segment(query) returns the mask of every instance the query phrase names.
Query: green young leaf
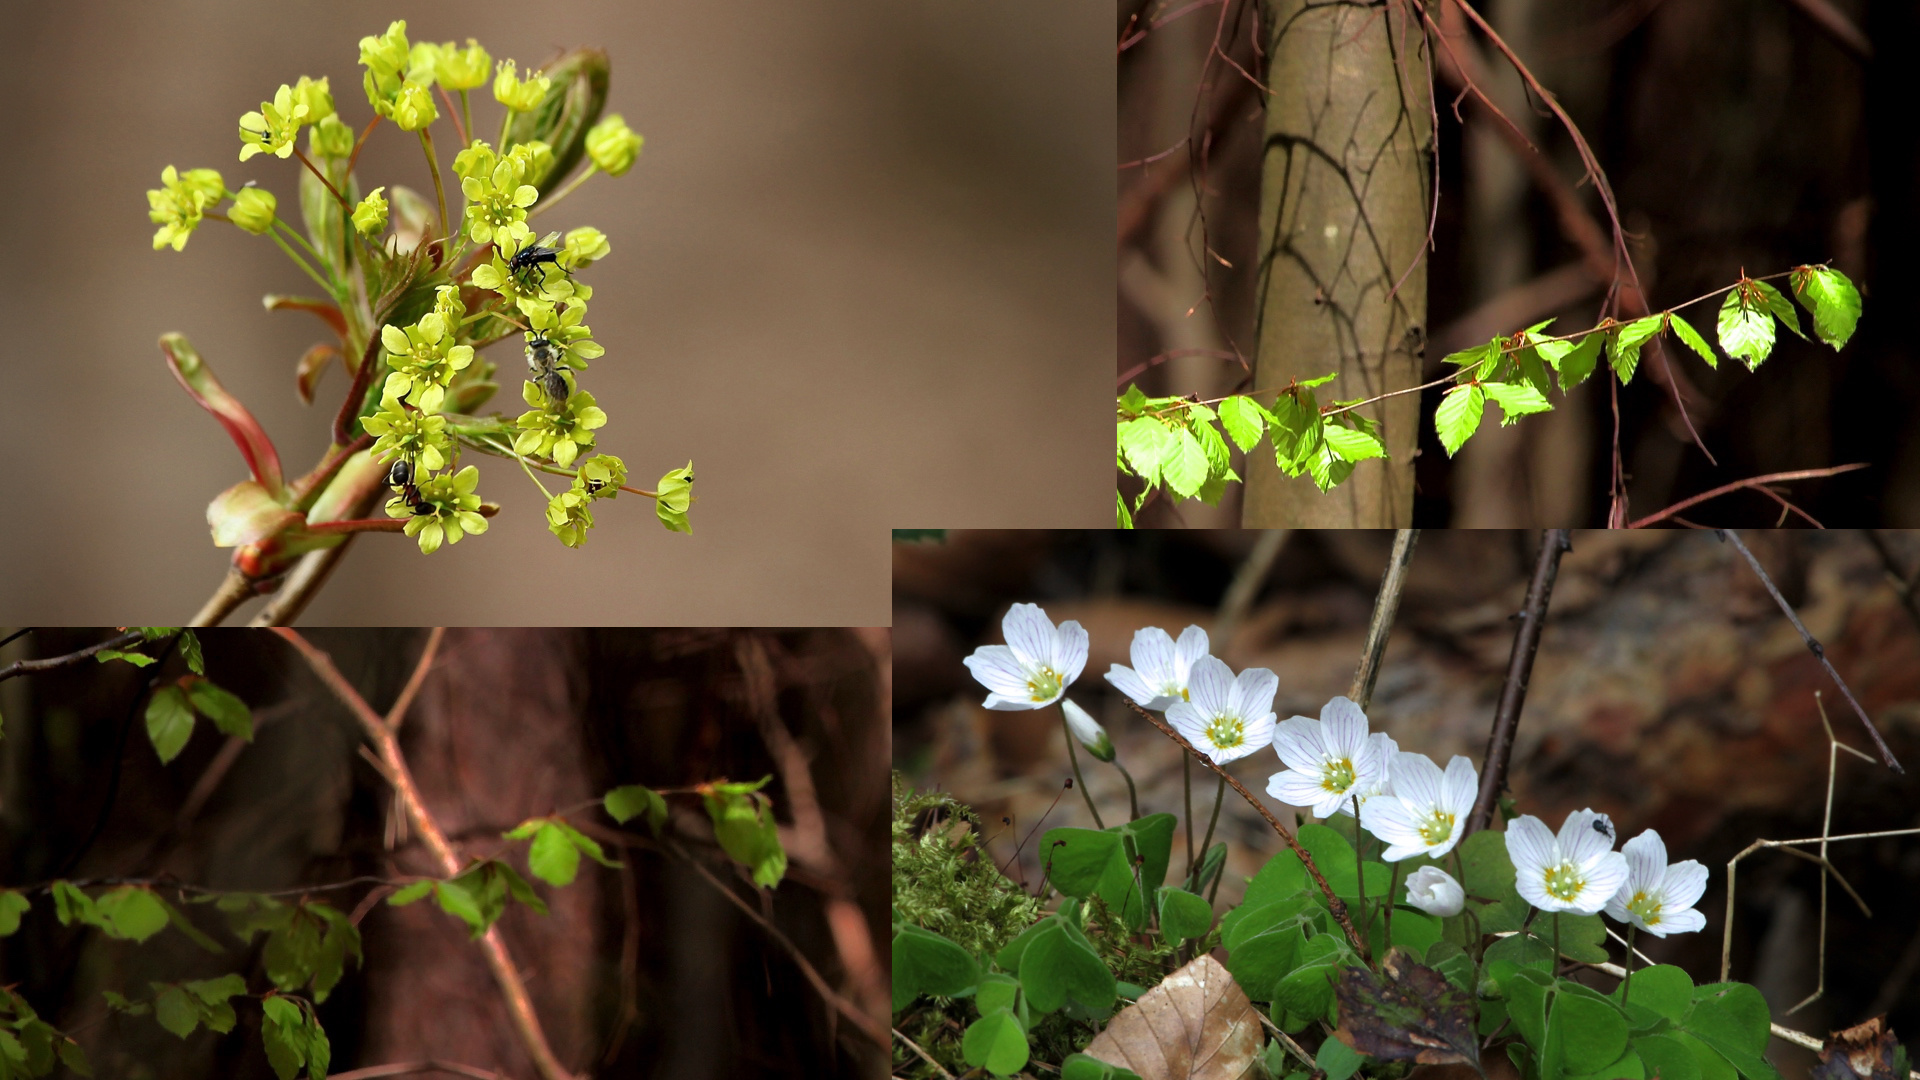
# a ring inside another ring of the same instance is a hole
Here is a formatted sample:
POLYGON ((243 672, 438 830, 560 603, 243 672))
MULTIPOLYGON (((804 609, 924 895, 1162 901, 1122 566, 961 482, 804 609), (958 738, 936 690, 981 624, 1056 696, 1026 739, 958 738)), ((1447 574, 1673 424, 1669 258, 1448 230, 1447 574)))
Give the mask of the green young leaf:
POLYGON ((6 937, 16 932, 19 926, 21 915, 30 909, 31 905, 26 895, 18 890, 0 890, 0 937, 6 937))
POLYGON ((1209 480, 1230 472, 1230 450, 1224 437, 1212 421, 1201 421, 1196 414, 1189 413, 1193 417, 1190 427, 1207 460, 1209 480))
POLYGON ((1638 363, 1640 352, 1644 344, 1658 333, 1664 324, 1665 314, 1659 313, 1638 319, 1619 327, 1607 335, 1607 348, 1611 365, 1623 385, 1630 382, 1638 363))
POLYGON ((957 944, 942 936, 909 924, 897 925, 892 942, 893 1003, 895 1011, 905 1008, 922 993, 950 997, 961 994, 980 983, 981 972, 975 959, 957 944))
POLYGON ((392 906, 405 906, 423 898, 433 889, 434 881, 419 881, 406 886, 397 891, 387 898, 387 903, 392 906))
POLYGON ((1796 309, 1779 291, 1769 284, 1759 281, 1752 281, 1748 283, 1757 295, 1761 304, 1795 335, 1807 341, 1806 336, 1800 328, 1796 309))
POLYGON ((1200 938, 1212 927, 1213 915, 1211 907, 1204 898, 1179 888, 1163 887, 1158 890, 1160 925, 1164 936, 1170 941, 1200 938))
POLYGON ((657 837, 668 818, 668 808, 664 798, 659 793, 641 785, 627 785, 608 791, 603 801, 606 812, 618 822, 622 824, 644 812, 650 831, 657 837))
POLYGON ((190 629, 180 628, 179 646, 181 653, 189 669, 193 674, 205 676, 204 662, 201 644, 194 631, 190 629))
POLYGON ((1773 317, 1763 302, 1751 301, 1744 283, 1729 292, 1720 310, 1718 318, 1718 333, 1720 346, 1727 355, 1743 361, 1753 371, 1769 357, 1775 339, 1773 317))
POLYGON ((148 703, 145 716, 147 730, 152 744, 163 763, 169 762, 181 752, 192 734, 194 716, 183 690, 176 684, 156 690, 148 703))
POLYGON ((235 972, 214 979, 193 981, 182 984, 183 988, 208 1004, 216 1004, 246 993, 244 978, 235 972))
POLYGON ((1168 487, 1183 499, 1195 495, 1208 475, 1208 463, 1204 450, 1189 428, 1183 426, 1173 433, 1173 438, 1162 446, 1161 473, 1168 487))
POLYGON ((1009 1009, 1002 1008, 982 1016, 967 1028, 962 1040, 962 1054, 967 1064, 987 1070, 997 1075, 1006 1076, 1019 1072, 1028 1063, 1029 1047, 1026 1031, 1009 1009))
POLYGON ((755 784, 713 784, 703 798, 715 831, 716 839, 729 855, 750 869, 755 883, 770 888, 780 881, 786 870, 787 858, 779 842, 777 828, 769 800, 756 792, 771 776, 755 784))
MULTIPOLYGON (((1324 493, 1341 483, 1351 475, 1354 465, 1336 453, 1329 440, 1322 438, 1317 449, 1307 463, 1307 471, 1318 489, 1324 493)), ((1324 425, 1323 432, 1329 436, 1339 426, 1335 425, 1324 425)))
POLYGON ((1509 426, 1522 416, 1551 410, 1553 406, 1537 389, 1526 383, 1483 383, 1482 388, 1488 397, 1501 407, 1503 413, 1502 426, 1509 426))
POLYGON ((1043 1013, 1057 1011, 1071 1000, 1096 1011, 1111 1009, 1117 995, 1116 979, 1097 954, 1063 926, 1057 925, 1053 932, 1040 934, 1027 948, 1021 958, 1020 981, 1033 1008, 1043 1013))
POLYGON ((1385 449, 1379 440, 1367 432, 1335 423, 1327 423, 1324 429, 1324 437, 1331 450, 1345 461, 1355 463, 1374 458, 1386 457, 1385 449))
POLYGON ((226 952, 226 948, 195 926, 182 911, 156 894, 155 898, 165 911, 169 924, 202 948, 210 952, 218 954, 226 952))
POLYGON ((125 651, 116 649, 104 649, 94 654, 96 661, 103 663, 113 660, 121 660, 137 667, 145 667, 156 662, 155 658, 136 652, 125 651))
POLYGON ((63 1038, 57 1043, 57 1053, 60 1060, 70 1070, 83 1077, 93 1077, 93 1072, 84 1050, 70 1038, 63 1038))
POLYGON ((190 995, 179 987, 153 983, 157 995, 154 1001, 155 1017, 162 1027, 183 1039, 198 1025, 199 1011, 190 995))
POLYGON ((153 893, 141 886, 123 886, 99 896, 94 902, 100 920, 98 925, 111 936, 142 942, 156 934, 168 924, 167 910, 153 893))
POLYGON ((1151 486, 1160 480, 1160 463, 1165 453, 1166 446, 1174 440, 1167 426, 1156 418, 1141 417, 1119 425, 1119 447, 1131 469, 1151 486))
POLYGON ((435 897, 442 910, 465 921, 471 929, 471 937, 478 939, 492 923, 483 913, 477 898, 462 885, 454 881, 438 881, 433 883, 435 897))
POLYGON ((1258 443, 1263 433, 1267 413, 1251 397, 1244 395, 1234 395, 1219 402, 1219 415, 1226 432, 1242 452, 1249 452, 1258 443))
POLYGON ((252 715, 248 706, 236 696, 205 679, 193 679, 188 684, 186 693, 194 709, 211 720, 219 730, 228 735, 251 742, 253 731, 252 715))
POLYGON ((1125 393, 1119 396, 1117 400, 1118 411, 1125 413, 1130 417, 1136 416, 1146 409, 1149 400, 1136 384, 1130 383, 1125 393))
POLYGON ((608 857, 599 843, 573 827, 563 820, 556 818, 554 823, 567 837, 578 851, 604 866, 613 869, 621 869, 623 864, 608 857))
POLYGON ((1447 355, 1443 358, 1443 362, 1459 366, 1465 375, 1465 369, 1474 368, 1473 374, 1466 377, 1474 379, 1487 377, 1498 365, 1502 357, 1503 344, 1501 339, 1496 337, 1487 343, 1447 355))
POLYGON ((1861 298, 1853 283, 1842 273, 1827 267, 1802 266, 1794 269, 1790 282, 1796 297, 1812 316, 1816 335, 1837 351, 1849 340, 1854 331, 1861 312, 1861 298))
POLYGON ((1116 490, 1117 507, 1116 528, 1129 529, 1134 528, 1132 516, 1127 507, 1124 496, 1116 490))
POLYGON ((1699 333, 1689 323, 1676 313, 1668 311, 1666 318, 1675 335, 1704 360, 1710 368, 1717 368, 1717 357, 1713 350, 1699 333))
POLYGON ((1542 343, 1537 349, 1558 372, 1560 386, 1563 392, 1569 391, 1587 379, 1596 367, 1601 349, 1607 337, 1603 332, 1588 333, 1576 346, 1566 342, 1542 343), (1564 346, 1564 349, 1549 350, 1549 345, 1564 346))
POLYGON ((528 865, 534 876, 556 887, 563 887, 571 883, 576 876, 580 853, 563 831, 552 822, 545 822, 538 828, 528 852, 528 865))
POLYGON ((152 1010, 149 1003, 131 1001, 118 992, 110 990, 104 990, 101 995, 111 1009, 131 1015, 145 1015, 152 1010))
POLYGON ((1482 418, 1486 391, 1479 385, 1458 386, 1448 391, 1436 411, 1435 420, 1436 431, 1450 458, 1476 431, 1482 418))
POLYGON ((1325 1073, 1325 1080, 1349 1080, 1366 1060, 1364 1056, 1337 1038, 1327 1038, 1316 1055, 1315 1068, 1325 1073))

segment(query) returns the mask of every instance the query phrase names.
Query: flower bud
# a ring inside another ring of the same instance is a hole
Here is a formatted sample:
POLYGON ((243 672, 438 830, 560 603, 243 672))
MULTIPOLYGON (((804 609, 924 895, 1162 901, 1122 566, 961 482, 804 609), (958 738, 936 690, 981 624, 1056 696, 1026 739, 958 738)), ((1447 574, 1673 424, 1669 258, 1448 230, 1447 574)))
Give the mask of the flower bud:
POLYGON ((351 156, 355 140, 354 132, 335 115, 329 114, 309 131, 309 149, 312 156, 333 159, 345 159, 351 156))
POLYGON ((391 107, 391 116, 397 127, 410 132, 421 130, 437 119, 437 108, 427 87, 419 82, 407 81, 401 88, 391 107))
POLYGON ((1443 918, 1459 914, 1464 905, 1465 895, 1462 886, 1443 870, 1430 865, 1419 868, 1408 878, 1406 902, 1431 915, 1443 918))
POLYGON ((406 80, 430 87, 435 83, 442 47, 436 43, 421 42, 413 44, 410 50, 405 74, 406 80))
POLYGON ((606 236, 598 230, 588 225, 570 231, 565 236, 564 250, 571 265, 576 269, 586 267, 610 254, 610 245, 606 236))
POLYGON ((508 109, 518 112, 528 112, 538 106, 545 97, 550 86, 550 78, 537 72, 532 73, 523 81, 516 76, 516 61, 509 59, 500 63, 493 87, 494 97, 508 109))
POLYGON ((379 235, 385 230, 389 215, 388 203, 381 193, 386 189, 382 186, 374 189, 358 205, 352 215, 354 227, 361 235, 370 237, 379 235))
POLYGON ((406 21, 396 19, 383 35, 363 37, 359 43, 360 63, 367 68, 364 78, 364 87, 370 104, 384 115, 403 84, 410 57, 410 47, 406 37, 406 21))
POLYGON ((614 176, 622 175, 630 168, 643 144, 643 137, 629 128, 620 114, 613 114, 603 119, 588 132, 585 149, 593 163, 604 172, 614 176))
POLYGON ((661 478, 657 489, 656 512, 663 525, 670 530, 691 534, 691 527, 686 515, 692 500, 693 468, 690 460, 686 467, 671 471, 661 478))
POLYGON ((271 192, 255 187, 245 187, 237 194, 229 211, 229 220, 244 230, 255 235, 263 235, 271 229, 275 220, 276 200, 271 192))
POLYGON ((1103 727, 1081 707, 1069 699, 1062 697, 1061 703, 1070 733, 1096 758, 1104 762, 1112 762, 1115 757, 1115 749, 1103 727))
POLYGON ((532 110, 515 113, 511 118, 506 146, 538 140, 546 143, 552 148, 553 162, 540 178, 524 181, 537 186, 543 196, 567 179, 584 155, 586 134, 601 116, 608 88, 609 62, 604 50, 583 48, 570 51, 545 68, 543 76, 551 85, 532 110))
POLYGON ((493 62, 486 50, 470 37, 467 49, 456 50, 451 42, 441 44, 436 63, 436 76, 440 85, 450 91, 470 90, 484 84, 493 62))
POLYGON ((293 101, 307 105, 307 111, 304 118, 306 123, 314 124, 325 118, 335 116, 335 105, 330 91, 329 78, 323 77, 317 81, 303 75, 292 89, 293 101))

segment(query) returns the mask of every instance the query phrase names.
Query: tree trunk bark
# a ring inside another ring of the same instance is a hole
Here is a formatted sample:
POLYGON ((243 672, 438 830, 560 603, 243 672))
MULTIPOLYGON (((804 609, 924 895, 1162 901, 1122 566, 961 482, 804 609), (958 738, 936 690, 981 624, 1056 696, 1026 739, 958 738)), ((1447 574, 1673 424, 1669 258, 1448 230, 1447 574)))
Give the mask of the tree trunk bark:
MULTIPOLYGON (((1271 394, 1292 382, 1337 371, 1339 378, 1319 391, 1321 402, 1369 397, 1417 385, 1426 333, 1426 266, 1421 252, 1427 238, 1432 109, 1426 37, 1417 15, 1397 0, 1378 6, 1311 4, 1305 0, 1267 0, 1269 88, 1263 170, 1255 393, 1271 394)), ((1249 455, 1243 526, 1393 527, 1410 525, 1420 395, 1406 394, 1366 407, 1364 414, 1381 422, 1390 461, 1366 461, 1340 486, 1322 495, 1307 477, 1287 479, 1268 452, 1249 455)))

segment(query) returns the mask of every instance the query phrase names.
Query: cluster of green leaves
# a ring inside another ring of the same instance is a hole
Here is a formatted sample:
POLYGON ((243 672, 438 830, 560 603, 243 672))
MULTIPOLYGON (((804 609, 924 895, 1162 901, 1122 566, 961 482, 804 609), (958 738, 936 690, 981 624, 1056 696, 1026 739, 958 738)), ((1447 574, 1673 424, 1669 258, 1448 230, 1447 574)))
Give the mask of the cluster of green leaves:
MULTIPOLYGON (((154 995, 151 1004, 153 1015, 162 1027, 183 1039, 201 1025, 221 1035, 231 1031, 238 1019, 229 999, 247 994, 244 978, 232 973, 214 979, 171 983, 151 982, 154 995)), ((132 1003, 122 999, 114 1005, 139 1015, 145 1011, 147 1003, 132 1003)))
POLYGON ((183 913, 144 885, 121 885, 94 898, 70 882, 58 880, 50 886, 57 916, 62 925, 71 925, 76 922, 95 927, 111 937, 143 943, 171 923, 190 927, 183 913))
POLYGON ((1345 407, 1358 402, 1336 402, 1324 413, 1312 391, 1336 378, 1331 375, 1295 383, 1279 392, 1270 408, 1250 395, 1232 395, 1210 406, 1182 397, 1149 398, 1133 384, 1118 400, 1118 469, 1145 482, 1131 509, 1123 495, 1117 498, 1118 525, 1132 528, 1132 515, 1154 490, 1164 487, 1179 499, 1194 497, 1217 505, 1227 483, 1241 480, 1231 467, 1227 438, 1243 452, 1250 452, 1265 436, 1273 449, 1278 467, 1288 476, 1308 475, 1323 493, 1345 480, 1358 462, 1386 456, 1377 423, 1345 407))
POLYGON ((715 832, 716 840, 727 854, 750 870, 752 878, 757 885, 771 889, 783 878, 787 867, 787 857, 780 843, 770 798, 760 791, 772 778, 770 774, 756 782, 729 782, 724 780, 700 785, 700 791, 715 832))
POLYGON ((80 1076, 92 1077, 90 1064, 82 1048, 73 1040, 38 1017, 25 998, 6 987, 0 987, 0 1080, 12 1080, 17 1077, 34 1078, 46 1076, 54 1070, 56 1061, 80 1076))
POLYGON ((263 1019, 262 1035, 268 1059, 280 1080, 292 1080, 303 1066, 311 1080, 325 1080, 330 1062, 330 1044, 311 1003, 301 998, 270 994, 262 999, 263 1019))
POLYGON ((598 842, 585 835, 556 815, 545 818, 531 819, 502 835, 507 839, 531 839, 528 854, 528 866, 535 876, 555 887, 563 887, 570 884, 576 876, 580 858, 583 853, 609 868, 620 868, 622 864, 607 857, 598 842))
POLYGON ((517 871, 500 859, 476 860, 452 879, 417 881, 395 892, 386 901, 393 906, 405 906, 432 894, 443 911, 460 919, 468 925, 471 938, 479 938, 501 917, 510 898, 543 915, 548 913, 547 905, 517 871))
MULTIPOLYGON (((156 689, 149 699, 145 710, 145 725, 150 741, 163 764, 171 761, 184 749, 194 730, 196 714, 208 718, 222 733, 251 742, 253 733, 252 714, 246 703, 205 676, 204 658, 200 643, 192 629, 173 627, 140 627, 146 645, 178 635, 178 648, 191 673, 156 689)), ((134 649, 104 649, 94 654, 97 662, 119 661, 143 668, 157 662, 157 658, 134 649)))
MULTIPOLYGON (((1293 384, 1278 394, 1271 408, 1245 393, 1207 404, 1183 397, 1148 397, 1132 384, 1118 400, 1118 471, 1145 481, 1131 508, 1123 494, 1117 494, 1117 524, 1131 529, 1133 515, 1156 489, 1217 505, 1227 483, 1238 481, 1223 432, 1244 453, 1268 437, 1280 468, 1288 476, 1308 475, 1323 493, 1346 479, 1359 461, 1387 457, 1377 424, 1344 407, 1357 402, 1336 402, 1322 411, 1311 391, 1335 378, 1330 375, 1293 384)), ((1624 323, 1608 319, 1590 330, 1561 336, 1543 334, 1553 319, 1444 358, 1458 370, 1435 412, 1434 427, 1449 457, 1478 431, 1489 401, 1500 408, 1503 426, 1554 407, 1548 395, 1557 388, 1564 395, 1592 375, 1602 356, 1623 386, 1633 380, 1645 343, 1669 331, 1711 367, 1718 366, 1714 348, 1676 311, 1668 310, 1624 323)), ((1716 322, 1721 350, 1754 370, 1772 354, 1776 322, 1806 340, 1794 307, 1774 286, 1744 276, 1727 291, 1716 322)), ((1792 293, 1812 317, 1815 338, 1839 350, 1853 334, 1861 309, 1860 293, 1845 275, 1825 265, 1802 265, 1789 272, 1792 293)))
POLYGON ((980 847, 980 820, 972 809, 944 792, 915 792, 899 772, 892 773, 891 861, 893 905, 901 922, 920 927, 959 943, 967 952, 982 955, 994 952, 1039 916, 1040 902, 1002 875, 980 847))
POLYGON ((324 1002, 343 975, 347 956, 364 964, 359 931, 344 913, 327 904, 306 899, 290 905, 260 894, 234 893, 205 898, 227 915, 233 931, 241 940, 250 942, 263 931, 267 936, 262 958, 269 978, 283 994, 309 988, 315 1002, 324 1002))

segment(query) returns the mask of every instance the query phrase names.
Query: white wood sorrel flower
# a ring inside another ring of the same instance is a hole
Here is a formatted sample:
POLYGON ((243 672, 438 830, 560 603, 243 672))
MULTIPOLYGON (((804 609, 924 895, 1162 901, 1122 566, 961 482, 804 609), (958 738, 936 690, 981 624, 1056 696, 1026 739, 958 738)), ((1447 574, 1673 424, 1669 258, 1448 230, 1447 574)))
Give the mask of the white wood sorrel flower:
POLYGON ((1298 715, 1280 723, 1274 733, 1273 746, 1287 769, 1272 775, 1266 792, 1275 799, 1293 806, 1309 807, 1315 816, 1325 818, 1350 805, 1353 800, 1382 782, 1381 744, 1369 738, 1367 718, 1357 704, 1344 696, 1332 698, 1322 710, 1319 721, 1298 715))
POLYGON ((1056 627, 1041 608, 1033 604, 1014 604, 1003 618, 1002 629, 1007 644, 982 646, 963 661, 978 681, 991 690, 984 707, 1008 711, 1044 708, 1060 698, 1065 688, 1080 676, 1088 656, 1088 635, 1077 621, 1068 620, 1056 627))
POLYGON ((1270 743, 1274 729, 1272 703, 1279 682, 1272 671, 1262 668, 1246 669, 1236 679, 1227 665, 1216 657, 1204 656, 1192 668, 1188 700, 1174 701, 1165 711, 1167 721, 1217 765, 1241 758, 1270 743))
POLYGON ((1695 859, 1668 865, 1664 843, 1656 831, 1649 829, 1622 845, 1628 869, 1626 881, 1605 905, 1608 916, 1661 937, 1674 933, 1697 932, 1705 927, 1704 915, 1693 907, 1703 894, 1707 879, 1707 869, 1695 859))
POLYGON ((1074 701, 1063 697, 1060 702, 1068 728, 1073 738, 1085 746, 1095 758, 1104 762, 1112 762, 1116 755, 1115 748, 1105 730, 1093 717, 1074 701))
POLYGON ((1540 911, 1591 914, 1600 911, 1628 879, 1627 857, 1612 849, 1613 828, 1607 816, 1585 809, 1569 813, 1557 838, 1537 816, 1523 815, 1510 822, 1505 834, 1508 853, 1516 871, 1516 886, 1523 898, 1540 911))
POLYGON ((1434 916, 1444 918, 1459 914, 1463 908, 1465 896, 1463 887, 1449 874, 1435 866, 1422 866, 1406 880, 1406 902, 1422 911, 1434 916))
POLYGON ((1362 799, 1360 818, 1364 827, 1389 845, 1381 857, 1389 863, 1424 854, 1436 859, 1453 849, 1460 838, 1478 792, 1478 776, 1468 758, 1456 754, 1443 774, 1434 762, 1420 753, 1397 753, 1390 759, 1391 793, 1362 799))
POLYGON ((1132 668, 1114 663, 1105 677, 1112 685, 1145 709, 1164 710, 1179 701, 1188 700, 1188 687, 1194 665, 1208 654, 1209 644, 1207 632, 1195 625, 1189 625, 1176 642, 1164 629, 1149 627, 1136 631, 1131 648, 1132 668))

